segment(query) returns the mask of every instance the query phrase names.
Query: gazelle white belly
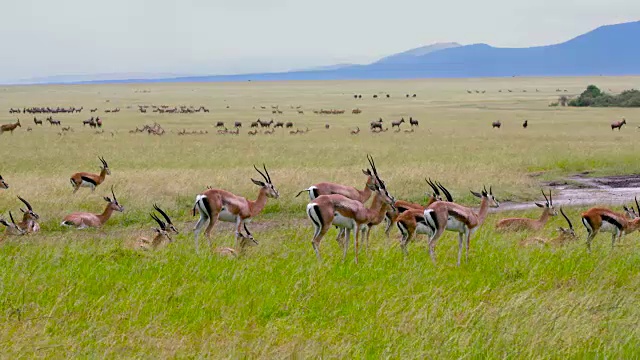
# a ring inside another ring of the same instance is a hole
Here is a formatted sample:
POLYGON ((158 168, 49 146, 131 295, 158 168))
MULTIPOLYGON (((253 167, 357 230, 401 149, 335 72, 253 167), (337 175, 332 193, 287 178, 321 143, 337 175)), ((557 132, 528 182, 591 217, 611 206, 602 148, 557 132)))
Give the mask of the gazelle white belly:
POLYGON ((355 229, 356 225, 355 221, 353 219, 345 217, 338 213, 334 213, 334 220, 333 218, 332 224, 341 228, 350 229, 352 230, 355 229))
POLYGON ((90 182, 82 180, 80 184, 80 187, 87 187, 92 188, 96 186, 96 185, 90 182))
POLYGON ((601 225, 600 230, 602 232, 614 233, 614 234, 619 232, 620 231, 615 225, 603 220, 601 225))
POLYGON ((223 208, 218 215, 218 220, 226 222, 233 222, 233 223, 237 222, 237 215, 235 215, 226 210, 226 208, 223 208))
POLYGON ((421 222, 418 222, 415 230, 416 234, 425 234, 429 236, 432 236, 433 234, 432 228, 421 222))
POLYGON ((462 233, 464 233, 466 229, 466 225, 462 222, 458 220, 454 217, 453 216, 449 216, 447 222, 446 230, 451 231, 462 233))

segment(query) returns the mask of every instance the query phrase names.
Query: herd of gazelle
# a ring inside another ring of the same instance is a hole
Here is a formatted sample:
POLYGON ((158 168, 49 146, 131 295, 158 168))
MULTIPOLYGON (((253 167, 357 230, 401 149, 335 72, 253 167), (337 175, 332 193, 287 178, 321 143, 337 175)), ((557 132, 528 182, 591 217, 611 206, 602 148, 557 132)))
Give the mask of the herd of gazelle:
MULTIPOLYGON (((470 193, 481 199, 478 211, 456 203, 450 193, 441 183, 425 179, 432 190, 425 205, 395 199, 389 192, 384 181, 380 177, 373 158, 368 155, 369 169, 362 170, 367 179, 363 190, 349 186, 327 182, 318 183, 299 192, 296 196, 306 192, 311 200, 306 207, 306 213, 314 228, 312 245, 317 257, 321 259, 319 247, 322 239, 333 225, 340 229, 337 240, 343 249, 345 259, 349 243, 353 235, 356 264, 358 260, 359 242, 364 238, 367 246, 371 228, 386 221, 385 233, 388 237, 392 226, 396 224, 402 236, 400 243, 402 251, 407 255, 407 244, 418 234, 428 234, 428 246, 431 259, 435 262, 435 245, 445 231, 458 233, 458 266, 461 260, 463 247, 468 258, 471 237, 483 223, 490 207, 500 206, 490 189, 470 193), (364 206, 373 194, 373 199, 368 207, 364 206)), ((278 199, 279 195, 264 164, 263 171, 254 166, 255 170, 262 176, 262 180, 251 179, 259 188, 258 197, 253 201, 221 189, 209 188, 196 196, 192 214, 201 216, 194 227, 196 251, 199 249, 198 237, 206 224, 205 234, 211 248, 211 232, 217 221, 235 223, 235 248, 219 248, 217 252, 235 255, 247 245, 258 244, 246 225, 265 208, 268 198, 278 199)), ((587 247, 590 251, 592 239, 600 232, 612 233, 612 248, 622 236, 640 229, 640 205, 635 198, 636 208, 624 206, 625 213, 619 213, 607 208, 593 207, 581 215, 582 222, 587 230, 587 247)), ((550 218, 557 215, 550 191, 548 196, 543 192, 545 203, 535 203, 543 210, 539 219, 519 218, 507 218, 496 222, 496 228, 500 231, 537 231, 543 228, 550 218)), ((103 197, 108 204, 102 213, 75 212, 66 216, 60 224, 77 228, 100 227, 109 220, 114 211, 123 212, 124 208, 118 201, 112 187, 111 192, 112 197, 103 197)), ((7 235, 23 235, 40 231, 37 215, 28 201, 18 195, 19 200, 25 205, 22 221, 16 223, 10 211, 10 221, 0 217, 0 223, 5 226, 7 235)), ((172 242, 171 233, 179 233, 169 217, 161 208, 154 204, 154 208, 164 220, 152 212, 151 217, 160 227, 154 228, 155 236, 151 239, 143 237, 138 240, 142 247, 154 249, 164 242, 172 242)), ((99 157, 102 164, 99 174, 81 172, 73 174, 70 180, 74 193, 81 187, 89 187, 94 191, 111 172, 104 158, 99 157)), ((570 227, 559 229, 560 235, 558 240, 575 239, 576 235, 571 222, 561 208, 560 211, 570 227)), ((9 185, 0 175, 0 189, 8 189, 9 185)))

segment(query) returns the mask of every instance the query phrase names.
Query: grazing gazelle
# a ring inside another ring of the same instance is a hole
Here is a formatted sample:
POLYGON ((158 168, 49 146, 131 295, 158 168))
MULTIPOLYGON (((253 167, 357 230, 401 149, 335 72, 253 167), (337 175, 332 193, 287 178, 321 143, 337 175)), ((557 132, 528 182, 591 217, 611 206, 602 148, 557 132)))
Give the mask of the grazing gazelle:
POLYGON ((119 204, 115 195, 112 186, 111 190, 113 199, 104 196, 104 200, 108 203, 102 214, 97 214, 86 212, 78 212, 67 215, 62 221, 61 225, 68 226, 73 226, 80 230, 89 227, 100 227, 109 220, 114 211, 123 212, 125 208, 119 204))
POLYGON ((612 248, 614 247, 616 239, 621 239, 623 235, 632 233, 640 228, 640 218, 636 218, 632 220, 628 219, 622 214, 618 213, 606 208, 599 208, 595 207, 588 210, 582 214, 582 221, 588 233, 587 240, 587 249, 591 251, 591 243, 593 239, 600 231, 612 233, 612 248))
POLYGON ((0 217, 0 224, 4 225, 6 228, 6 234, 9 235, 24 235, 25 231, 16 224, 13 217, 11 212, 9 210, 9 214, 11 222, 6 221, 4 218, 0 217))
POLYGON ((263 163, 264 174, 254 165, 254 169, 262 176, 265 181, 251 179, 253 183, 260 187, 259 193, 256 200, 252 201, 224 190, 218 189, 208 189, 201 194, 196 196, 193 212, 194 216, 197 209, 200 215, 200 218, 194 227, 196 252, 199 248, 198 237, 205 224, 209 222, 205 234, 211 248, 211 239, 210 234, 217 221, 231 222, 235 223, 236 242, 235 246, 239 251, 241 232, 243 226, 249 238, 252 238, 246 226, 246 223, 259 214, 264 209, 268 198, 278 199, 279 194, 272 182, 265 165, 263 163))
POLYGON ((0 174, 0 189, 8 189, 9 187, 8 183, 4 180, 2 176, 0 174))
POLYGON ((74 189, 72 193, 76 193, 80 187, 90 187, 94 192, 96 187, 102 183, 105 179, 107 175, 111 175, 111 172, 106 161, 105 161, 103 157, 99 157, 99 159, 102 163, 100 174, 95 174, 86 172, 82 172, 76 173, 71 176, 70 181, 74 189))
POLYGON ((483 223, 488 213, 489 207, 498 207, 499 203, 492 194, 492 187, 487 191, 485 187, 481 193, 471 192, 474 196, 482 199, 478 213, 470 208, 454 203, 441 201, 433 203, 424 212, 424 216, 429 225, 435 232, 429 240, 429 252, 433 262, 435 263, 435 247, 439 238, 441 237, 445 230, 453 231, 459 233, 459 247, 457 264, 459 267, 462 254, 462 248, 466 238, 466 257, 467 261, 471 237, 483 223))
POLYGON ((12 134, 14 130, 18 127, 22 127, 21 126, 19 118, 16 123, 7 124, 3 125, 0 126, 0 134, 4 133, 2 132, 10 131, 11 133, 12 134))
POLYGON ((539 219, 519 218, 506 218, 499 221, 496 225, 496 229, 500 230, 517 231, 531 230, 536 231, 542 229, 551 216, 557 216, 557 212, 553 206, 551 190, 550 190, 548 199, 543 190, 542 193, 545 199, 545 204, 535 203, 535 205, 543 209, 542 213, 539 219))
POLYGON ((333 225, 346 229, 347 236, 342 244, 343 248, 343 259, 345 259, 351 232, 352 230, 354 234, 355 262, 358 263, 358 249, 360 234, 365 230, 367 225, 377 219, 382 219, 386 210, 387 205, 392 207, 395 200, 388 192, 383 182, 379 178, 376 170, 372 164, 374 175, 376 178, 375 188, 377 200, 372 203, 371 208, 366 208, 362 202, 348 198, 342 195, 335 194, 329 195, 321 195, 309 203, 306 208, 307 215, 312 222, 315 229, 312 241, 312 245, 319 260, 321 259, 319 251, 319 246, 322 239, 331 226, 333 225))
POLYGON ((37 232, 41 229, 37 221, 39 219, 39 215, 33 211, 32 207, 26 200, 19 196, 18 195, 19 200, 23 202, 28 210, 20 209, 23 214, 23 220, 17 224, 21 229, 27 233, 32 233, 37 232))
POLYGON ((150 214, 153 220, 157 222, 160 228, 151 228, 156 233, 155 237, 151 240, 145 237, 140 237, 138 240, 139 247, 146 250, 150 248, 155 249, 166 240, 169 242, 174 242, 170 235, 171 232, 178 234, 179 232, 172 223, 171 220, 167 214, 154 203, 154 209, 160 213, 164 217, 165 221, 160 220, 156 214, 152 213, 150 214))

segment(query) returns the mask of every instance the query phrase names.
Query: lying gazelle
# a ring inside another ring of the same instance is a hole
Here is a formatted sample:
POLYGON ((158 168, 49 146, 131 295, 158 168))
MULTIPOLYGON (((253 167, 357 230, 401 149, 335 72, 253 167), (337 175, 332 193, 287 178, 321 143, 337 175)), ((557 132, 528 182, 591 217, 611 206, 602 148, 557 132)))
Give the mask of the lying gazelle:
POLYGON ((552 216, 556 216, 557 212, 553 206, 551 190, 550 190, 548 199, 543 190, 542 193, 545 199, 545 204, 535 203, 535 205, 543 209, 542 213, 539 219, 519 218, 506 218, 499 221, 496 225, 496 229, 500 230, 517 231, 523 231, 527 230, 536 231, 542 229, 547 222, 552 216))
POLYGON ((395 205, 395 210, 388 210, 385 217, 386 222, 385 233, 388 238, 389 236, 391 228, 395 225, 400 215, 407 210, 413 209, 422 212, 430 205, 436 201, 442 200, 440 189, 442 189, 449 202, 453 200, 449 192, 439 183, 437 185, 430 180, 432 179, 425 179, 428 185, 432 188, 433 192, 429 195, 426 205, 419 204, 401 200, 396 200, 395 205))
POLYGON ((481 193, 471 192, 474 196, 481 198, 481 204, 477 213, 473 209, 454 203, 441 201, 433 203, 424 212, 424 217, 431 228, 434 229, 434 234, 429 241, 429 251, 433 262, 435 263, 435 247, 439 238, 441 237, 445 230, 456 232, 459 234, 459 247, 457 265, 460 265, 463 243, 466 237, 466 260, 468 260, 468 255, 471 237, 483 223, 488 213, 489 207, 497 207, 500 205, 493 195, 491 186, 487 193, 486 186, 481 193))
POLYGON ((102 214, 97 214, 86 212, 78 212, 67 215, 62 221, 61 225, 66 226, 73 226, 79 229, 84 229, 88 227, 93 227, 95 228, 100 227, 109 220, 113 213, 113 211, 124 212, 124 207, 119 204, 115 195, 112 186, 111 190, 113 199, 104 196, 104 200, 108 203, 102 214))
POLYGON ((76 193, 80 187, 90 187, 94 192, 96 187, 102 183, 105 179, 107 175, 111 175, 111 173, 107 163, 101 156, 99 159, 102 163, 101 170, 100 174, 96 174, 84 172, 81 172, 73 174, 70 179, 73 189, 74 187, 73 193, 76 193))
POLYGON ((627 218, 622 214, 618 213, 606 208, 599 208, 595 207, 588 210, 582 214, 582 222, 587 230, 588 234, 587 239, 587 248, 589 252, 591 249, 591 243, 593 239, 600 231, 612 233, 612 248, 614 247, 616 239, 620 240, 623 235, 632 233, 640 228, 640 218, 636 218, 631 220, 627 218))
POLYGON ((160 213, 164 217, 165 221, 160 220, 156 214, 152 213, 150 214, 152 219, 158 222, 159 228, 151 228, 156 233, 155 237, 151 240, 145 237, 140 237, 138 240, 139 247, 146 250, 150 248, 155 249, 165 241, 174 242, 170 235, 172 233, 178 234, 179 232, 172 223, 168 215, 160 208, 154 203, 154 209, 160 213))
POLYGON ((8 183, 4 180, 2 176, 0 174, 0 189, 8 189, 9 187, 8 183))
POLYGON ((374 201, 371 208, 366 208, 362 202, 348 198, 342 195, 337 194, 327 195, 320 195, 309 203, 306 208, 307 215, 312 222, 315 229, 312 241, 312 245, 316 254, 318 259, 321 260, 319 249, 320 242, 328 230, 333 225, 346 229, 347 236, 342 243, 343 249, 343 259, 346 258, 346 254, 350 237, 350 232, 354 232, 355 262, 358 263, 358 251, 360 234, 370 222, 377 218, 381 219, 386 211, 386 206, 393 206, 395 200, 388 192, 383 182, 378 178, 376 168, 373 167, 374 175, 376 179, 374 191, 376 192, 376 197, 380 197, 378 201, 374 201))
POLYGON ((247 228, 246 223, 256 216, 264 209, 268 198, 278 199, 279 194, 272 183, 270 176, 264 164, 263 163, 264 174, 254 165, 254 169, 262 176, 265 182, 253 179, 251 179, 254 184, 260 186, 259 194, 256 200, 252 201, 224 190, 218 189, 208 189, 201 194, 196 196, 196 200, 193 209, 194 217, 196 210, 200 213, 200 218, 194 227, 196 252, 199 248, 198 237, 205 223, 209 222, 205 234, 211 248, 211 241, 210 234, 217 221, 232 222, 236 224, 236 230, 235 235, 236 239, 235 248, 239 250, 241 230, 244 226, 248 238, 253 238, 247 228))
POLYGON ((546 245, 552 245, 557 246, 562 245, 570 241, 577 239, 577 237, 570 220, 564 212, 562 208, 560 208, 560 212, 567 222, 569 227, 567 228, 559 227, 557 230, 559 234, 556 237, 549 239, 538 237, 528 238, 520 242, 520 246, 527 246, 535 244, 546 245))
POLYGON ((222 247, 214 249, 214 253, 223 256, 231 257, 235 258, 243 254, 246 247, 249 246, 255 246, 259 244, 253 237, 249 236, 245 236, 244 234, 240 234, 240 251, 230 247, 222 247))
POLYGON ((8 235, 24 235, 25 231, 16 224, 12 215, 11 211, 9 211, 9 214, 11 222, 6 221, 4 218, 0 217, 0 224, 4 225, 6 228, 5 233, 8 235))
POLYGON ((39 215, 34 212, 32 207, 26 200, 19 196, 18 195, 19 200, 23 202, 27 208, 27 210, 20 208, 21 212, 23 213, 23 217, 22 221, 17 224, 26 233, 32 233, 37 232, 41 229, 37 221, 39 219, 39 215))

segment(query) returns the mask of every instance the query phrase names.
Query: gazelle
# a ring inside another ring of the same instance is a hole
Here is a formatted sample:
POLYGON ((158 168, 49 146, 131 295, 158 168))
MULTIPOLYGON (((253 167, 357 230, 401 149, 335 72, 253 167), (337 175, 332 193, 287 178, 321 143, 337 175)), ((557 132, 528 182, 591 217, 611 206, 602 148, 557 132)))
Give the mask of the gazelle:
POLYGON ((388 237, 391 229, 396 223, 400 215, 407 210, 413 209, 423 211, 430 205, 436 201, 442 200, 440 189, 442 189, 448 200, 452 202, 453 200, 449 192, 439 183, 437 185, 430 180, 432 179, 424 179, 433 191, 428 198, 426 204, 424 205, 401 200, 397 200, 394 205, 396 210, 388 210, 385 217, 386 222, 385 233, 388 237))
POLYGON ((200 215, 200 218, 194 228, 196 252, 199 248, 198 237, 205 223, 209 222, 205 234, 211 248, 211 242, 210 233, 217 221, 234 222, 236 225, 236 241, 235 248, 239 249, 239 240, 243 226, 249 238, 252 237, 247 228, 246 223, 256 216, 264 209, 268 198, 278 199, 279 194, 272 182, 265 165, 263 164, 264 174, 254 165, 254 169, 262 176, 265 181, 251 179, 253 183, 260 187, 257 199, 252 201, 224 190, 218 189, 208 189, 201 194, 196 196, 196 200, 193 209, 194 216, 197 209, 200 215))
POLYGON ((628 234, 640 229, 640 218, 636 218, 631 220, 626 218, 623 214, 618 213, 606 208, 599 208, 595 207, 588 210, 582 214, 582 222, 587 230, 588 234, 587 239, 587 247, 588 251, 591 251, 591 243, 593 239, 600 231, 612 233, 612 248, 614 247, 616 239, 621 239, 623 235, 628 234))
POLYGON ((11 222, 5 221, 7 220, 1 217, 0 218, 0 224, 2 224, 6 227, 5 231, 7 235, 24 235, 25 231, 16 224, 13 217, 11 212, 9 210, 9 214, 11 222))
POLYGON ((82 172, 76 173, 71 176, 70 181, 74 189, 72 193, 76 193, 80 187, 90 187, 94 192, 96 187, 102 183, 105 179, 107 175, 111 175, 111 172, 106 161, 101 157, 98 158, 102 163, 101 170, 100 174, 95 174, 86 172, 82 172))
POLYGON ((550 190, 548 199, 543 190, 542 193, 545 199, 545 204, 535 203, 535 205, 543 209, 542 213, 539 219, 519 218, 506 218, 499 221, 496 225, 496 229, 500 230, 517 231, 531 230, 536 231, 542 229, 547 222, 552 216, 556 216, 557 212, 553 206, 551 190, 550 190))
POLYGON ((255 246, 259 244, 253 237, 249 236, 245 236, 244 234, 240 234, 240 251, 230 247, 220 247, 215 249, 214 252, 215 253, 222 256, 232 257, 235 258, 243 254, 246 247, 249 246, 255 246))
POLYGON ((535 244, 548 245, 556 245, 554 246, 562 245, 570 241, 577 239, 573 226, 569 218, 567 217, 562 208, 560 208, 560 212, 567 222, 569 227, 568 228, 558 227, 557 230, 559 234, 556 237, 549 239, 538 237, 528 238, 520 242, 520 246, 527 246, 535 244))
POLYGON ((22 197, 18 196, 19 200, 23 202, 27 208, 27 210, 20 208, 20 209, 23 214, 23 220, 17 224, 26 233, 32 233, 37 232, 41 229, 37 221, 39 219, 39 215, 33 211, 32 206, 22 197))
POLYGON ((640 205, 638 201, 636 196, 634 199, 636 205, 636 209, 634 209, 632 204, 630 207, 624 206, 623 207, 624 210, 627 217, 632 220, 640 216, 640 205))
POLYGON ((102 214, 96 214, 85 212, 78 212, 67 215, 62 221, 61 225, 66 226, 73 226, 79 229, 84 229, 88 227, 100 227, 109 220, 113 213, 113 211, 124 212, 124 207, 118 203, 117 199, 113 191, 113 186, 111 189, 113 199, 104 196, 104 200, 108 203, 102 214))
POLYGON ((17 127, 21 127, 20 120, 18 119, 16 123, 7 124, 3 125, 0 126, 0 134, 5 133, 3 132, 10 131, 12 135, 13 133, 13 132, 17 127))
POLYGON ((335 225, 346 230, 347 235, 345 239, 342 243, 343 249, 343 259, 346 258, 346 254, 351 231, 354 231, 355 262, 358 263, 358 250, 360 235, 370 223, 380 219, 381 222, 388 205, 392 207, 395 200, 388 192, 384 184, 377 175, 377 170, 373 168, 374 174, 377 180, 375 187, 377 201, 373 202, 370 208, 366 208, 362 202, 350 199, 342 195, 335 194, 329 195, 322 195, 313 200, 307 205, 306 210, 307 215, 312 222, 315 229, 312 241, 312 245, 319 260, 322 260, 319 251, 319 246, 322 239, 331 226, 335 225))
POLYGON ((167 214, 154 203, 154 209, 160 213, 164 217, 165 221, 160 220, 156 214, 151 213, 151 218, 157 222, 160 228, 152 228, 153 231, 157 233, 153 239, 151 240, 145 237, 138 238, 139 247, 146 250, 150 247, 151 249, 155 249, 166 240, 169 242, 174 242, 170 235, 173 231, 173 233, 178 234, 179 232, 172 223, 171 220, 167 214))
POLYGON ((8 183, 4 180, 2 176, 0 174, 0 189, 8 189, 9 187, 8 183))
POLYGON ((424 212, 424 216, 430 227, 435 230, 434 234, 429 241, 429 251, 433 262, 435 263, 435 247, 439 238, 441 237, 445 230, 453 231, 459 233, 459 247, 457 264, 459 267, 462 254, 463 243, 466 237, 466 257, 467 261, 471 237, 483 223, 488 213, 489 207, 497 207, 500 205, 493 195, 491 186, 487 193, 486 186, 481 193, 471 192, 474 196, 482 199, 478 213, 470 208, 458 204, 442 201, 436 202, 429 206, 424 212))

